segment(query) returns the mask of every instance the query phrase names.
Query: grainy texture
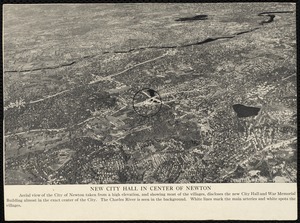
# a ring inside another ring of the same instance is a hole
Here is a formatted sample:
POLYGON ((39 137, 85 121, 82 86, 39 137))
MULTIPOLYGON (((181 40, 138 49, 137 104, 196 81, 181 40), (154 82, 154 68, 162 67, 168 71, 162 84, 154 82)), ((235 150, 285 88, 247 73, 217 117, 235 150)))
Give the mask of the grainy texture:
POLYGON ((296 40, 295 3, 220 3, 216 4, 134 4, 60 5, 4 5, 4 66, 5 120, 5 184, 70 184, 135 183, 266 182, 296 182, 296 40), (150 89, 138 106, 142 106, 144 114, 153 114, 146 109, 157 105, 157 97, 159 93, 161 107, 155 116, 142 116, 134 111, 133 96, 142 89, 150 89), (151 90, 158 93, 151 96, 151 90))

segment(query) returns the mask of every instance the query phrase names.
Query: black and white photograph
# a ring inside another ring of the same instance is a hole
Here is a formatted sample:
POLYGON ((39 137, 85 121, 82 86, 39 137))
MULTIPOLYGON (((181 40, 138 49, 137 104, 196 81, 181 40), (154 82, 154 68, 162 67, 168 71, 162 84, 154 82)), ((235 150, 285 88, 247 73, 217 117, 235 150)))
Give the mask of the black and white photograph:
POLYGON ((168 3, 34 4, 12 4, 3 6, 3 68, 4 114, 4 163, 5 185, 154 184, 231 183, 297 183, 297 132, 296 5, 288 2, 249 3, 168 3))

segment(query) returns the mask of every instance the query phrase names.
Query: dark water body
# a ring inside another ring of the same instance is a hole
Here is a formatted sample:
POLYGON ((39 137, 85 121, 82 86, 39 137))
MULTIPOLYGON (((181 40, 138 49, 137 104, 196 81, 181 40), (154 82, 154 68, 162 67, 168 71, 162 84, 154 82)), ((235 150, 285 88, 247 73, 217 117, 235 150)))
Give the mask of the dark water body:
POLYGON ((249 117, 258 115, 258 113, 260 110, 260 108, 256 107, 250 107, 240 104, 236 104, 232 106, 234 111, 236 112, 237 116, 238 117, 240 118, 245 117, 249 117))
POLYGON ((258 14, 259 16, 263 15, 274 14, 279 14, 282 13, 280 14, 285 13, 295 13, 292 11, 272 11, 274 12, 270 11, 272 12, 262 12, 258 14))
POLYGON ((189 17, 185 17, 174 20, 177 21, 192 21, 203 20, 207 20, 208 18, 208 16, 206 15, 195 15, 197 16, 189 17))
POLYGON ((260 28, 254 28, 254 29, 246 31, 241 31, 243 32, 236 33, 236 35, 240 35, 252 32, 255 30, 258 30, 260 28))
POLYGON ((262 25, 266 23, 270 23, 274 21, 275 15, 275 14, 279 14, 282 13, 280 14, 287 13, 293 13, 293 11, 275 11, 273 12, 263 12, 258 14, 258 16, 267 16, 270 18, 266 21, 262 21, 260 24, 262 25))
POLYGON ((274 21, 275 15, 266 15, 270 18, 266 21, 262 21, 260 24, 262 25, 266 23, 270 23, 274 21))

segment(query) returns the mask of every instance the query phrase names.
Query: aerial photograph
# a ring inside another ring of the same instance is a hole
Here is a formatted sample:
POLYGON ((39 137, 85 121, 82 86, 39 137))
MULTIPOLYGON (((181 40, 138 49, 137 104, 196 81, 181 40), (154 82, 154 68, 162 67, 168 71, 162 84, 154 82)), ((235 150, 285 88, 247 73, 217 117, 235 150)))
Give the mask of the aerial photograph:
POLYGON ((103 4, 12 4, 3 6, 3 82, 4 104, 4 172, 6 185, 112 184, 219 183, 297 183, 297 134, 296 3, 264 3, 141 3, 103 4))

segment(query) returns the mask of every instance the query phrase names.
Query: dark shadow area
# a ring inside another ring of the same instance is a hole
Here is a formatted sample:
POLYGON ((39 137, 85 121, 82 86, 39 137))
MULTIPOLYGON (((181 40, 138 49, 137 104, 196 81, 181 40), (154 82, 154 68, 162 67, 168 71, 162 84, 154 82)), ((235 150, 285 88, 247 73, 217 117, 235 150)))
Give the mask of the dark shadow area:
POLYGON ((148 89, 148 91, 151 97, 154 97, 155 95, 155 91, 152 89, 148 89))
POLYGON ((208 16, 206 15, 197 15, 193 17, 186 17, 177 19, 174 21, 192 21, 203 20, 207 20, 208 18, 208 16))

